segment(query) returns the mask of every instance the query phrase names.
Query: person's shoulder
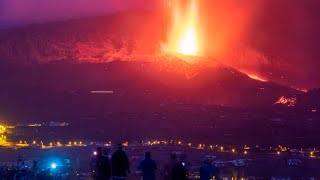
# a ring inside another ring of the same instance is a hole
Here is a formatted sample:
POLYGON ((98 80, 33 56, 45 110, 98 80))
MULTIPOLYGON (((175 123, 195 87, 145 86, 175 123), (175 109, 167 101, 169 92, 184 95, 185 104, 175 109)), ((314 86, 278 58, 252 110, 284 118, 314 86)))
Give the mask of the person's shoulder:
POLYGON ((118 150, 114 153, 119 154, 125 154, 125 151, 123 150, 119 150, 121 149, 118 150))
POLYGON ((121 150, 116 150, 113 154, 113 156, 118 155, 122 153, 121 150))
POLYGON ((181 163, 177 163, 173 165, 173 169, 176 169, 180 167, 180 165, 183 165, 181 163))
POLYGON ((185 169, 185 166, 180 162, 178 163, 174 166, 178 169, 185 169))
POLYGON ((119 153, 115 152, 114 152, 111 157, 112 160, 117 159, 119 155, 119 153))

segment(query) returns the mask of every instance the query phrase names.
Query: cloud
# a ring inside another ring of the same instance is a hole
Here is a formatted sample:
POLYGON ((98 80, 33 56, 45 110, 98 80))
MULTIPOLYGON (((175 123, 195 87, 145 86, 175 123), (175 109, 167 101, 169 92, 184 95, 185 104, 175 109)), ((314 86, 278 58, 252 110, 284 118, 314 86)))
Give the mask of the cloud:
POLYGON ((18 25, 21 24, 35 23, 61 19, 74 18, 86 16, 99 15, 107 13, 121 10, 132 9, 143 9, 152 7, 155 1, 147 0, 0 0, 0 26, 18 25))
POLYGON ((224 1, 216 0, 199 0, 202 4, 201 16, 203 36, 204 54, 220 59, 226 56, 224 62, 237 67, 250 71, 257 72, 261 71, 263 75, 276 74, 279 79, 287 79, 293 84, 297 86, 301 85, 304 87, 320 87, 320 76, 318 75, 320 66, 320 52, 318 48, 320 40, 320 25, 318 22, 320 18, 320 0, 310 0, 306 1, 298 0, 245 0, 241 1, 235 0, 228 0, 224 1), (241 53, 242 57, 232 56, 235 58, 229 58, 232 53, 240 51, 244 49, 241 53))

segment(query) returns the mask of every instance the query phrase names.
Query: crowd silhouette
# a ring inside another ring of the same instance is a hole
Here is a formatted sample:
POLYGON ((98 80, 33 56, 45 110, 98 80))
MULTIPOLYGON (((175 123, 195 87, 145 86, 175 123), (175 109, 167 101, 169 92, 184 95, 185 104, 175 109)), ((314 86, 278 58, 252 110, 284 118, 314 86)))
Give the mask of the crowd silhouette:
MULTIPOLYGON (((113 153, 111 157, 106 154, 102 154, 102 148, 100 147, 97 148, 97 157, 95 166, 94 171, 94 180, 124 180, 128 179, 128 175, 130 172, 129 159, 126 153, 123 149, 122 144, 119 144, 117 150, 113 153)), ((168 180, 185 180, 189 179, 189 170, 191 167, 191 163, 188 162, 185 154, 182 154, 178 157, 177 153, 172 153, 168 161, 163 168, 160 173, 161 179, 168 180)), ((158 170, 158 166, 155 160, 152 159, 151 152, 148 150, 145 154, 145 158, 139 163, 138 168, 141 172, 141 180, 156 180, 157 178, 156 171, 158 170)), ((200 167, 199 172, 200 180, 204 180, 219 179, 219 169, 213 165, 210 159, 205 159, 200 167)))
MULTIPOLYGON (((195 179, 193 172, 196 171, 191 171, 192 165, 187 159, 186 154, 176 153, 170 153, 168 160, 160 169, 157 163, 153 158, 150 151, 146 151, 144 155, 144 159, 137 163, 137 171, 129 176, 131 172, 129 159, 122 145, 123 144, 118 144, 116 151, 111 154, 109 149, 100 147, 97 147, 94 158, 92 158, 90 163, 91 175, 91 179, 98 180, 119 180, 136 179, 138 174, 138 180, 154 180, 158 179, 169 180, 180 180, 195 179)), ((60 179, 69 179, 72 177, 64 178, 58 174, 60 170, 56 171, 52 169, 53 167, 46 168, 40 167, 38 161, 33 161, 31 167, 27 167, 22 157, 18 157, 16 165, 0 167, 0 179, 15 180, 26 180, 37 179, 41 180, 60 179)), ((204 180, 219 180, 219 169, 212 164, 211 159, 205 159, 199 169, 197 174, 199 175, 196 179, 204 180)), ((57 170, 59 167, 54 167, 57 170)))

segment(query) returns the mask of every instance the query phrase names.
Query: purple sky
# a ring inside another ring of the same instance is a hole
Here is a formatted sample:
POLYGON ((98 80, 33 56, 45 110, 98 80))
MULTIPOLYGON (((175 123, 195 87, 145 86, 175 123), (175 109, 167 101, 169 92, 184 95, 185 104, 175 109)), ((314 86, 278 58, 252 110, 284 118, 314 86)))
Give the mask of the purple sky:
POLYGON ((73 18, 78 17, 94 15, 99 15, 119 10, 151 8, 155 4, 156 0, 0 0, 0 27, 3 27, 12 25, 34 23, 42 22, 50 20, 73 18))

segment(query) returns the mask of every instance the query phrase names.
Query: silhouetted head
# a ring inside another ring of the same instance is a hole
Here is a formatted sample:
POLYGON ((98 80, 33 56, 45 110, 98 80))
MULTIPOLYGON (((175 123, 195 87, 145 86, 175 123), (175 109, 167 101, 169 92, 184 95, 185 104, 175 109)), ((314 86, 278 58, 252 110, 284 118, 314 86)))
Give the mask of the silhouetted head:
POLYGON ((183 154, 180 155, 180 159, 182 162, 186 160, 187 158, 186 154, 181 153, 183 154))
POLYGON ((98 156, 102 155, 102 147, 97 147, 96 151, 98 156))
POLYGON ((172 160, 177 160, 177 156, 176 153, 171 153, 170 158, 172 160))
POLYGON ((151 152, 149 151, 148 150, 145 154, 145 158, 147 158, 147 159, 151 158, 151 152))
POLYGON ((204 162, 202 163, 207 164, 211 164, 212 162, 211 158, 205 158, 204 162))
POLYGON ((119 143, 118 145, 118 149, 121 150, 123 149, 123 147, 122 143, 119 143))

